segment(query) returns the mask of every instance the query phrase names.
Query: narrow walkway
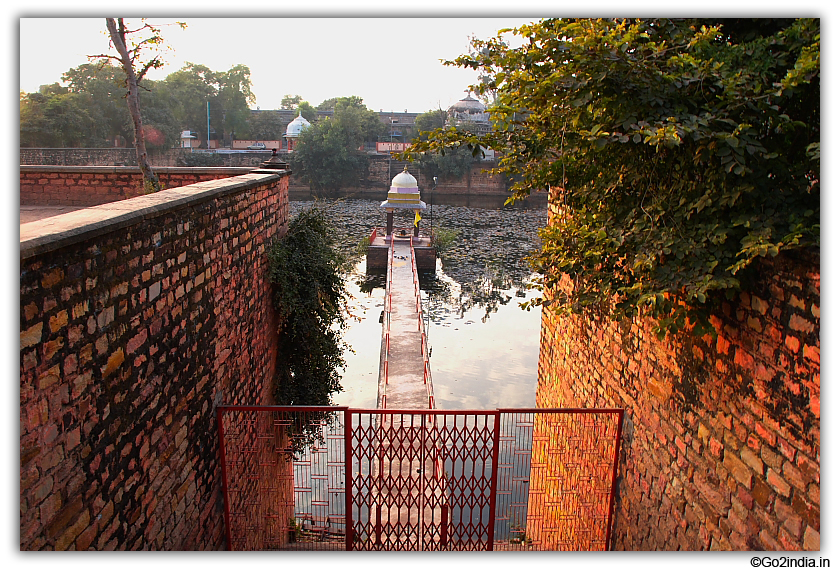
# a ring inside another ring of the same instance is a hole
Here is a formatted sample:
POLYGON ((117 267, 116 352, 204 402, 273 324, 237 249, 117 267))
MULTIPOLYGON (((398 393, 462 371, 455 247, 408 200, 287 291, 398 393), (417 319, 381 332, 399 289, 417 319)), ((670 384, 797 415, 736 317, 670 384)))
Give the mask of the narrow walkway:
POLYGON ((434 398, 427 355, 425 323, 423 322, 418 275, 411 245, 411 237, 401 238, 395 237, 389 253, 389 262, 382 330, 382 340, 377 407, 381 409, 434 409, 434 398))
MULTIPOLYGON (((448 512, 447 501, 448 494, 440 480, 441 473, 436 460, 437 450, 429 446, 423 434, 427 428, 425 415, 398 414, 378 417, 379 427, 389 435, 379 442, 372 474, 377 481, 374 504, 369 516, 375 548, 386 550, 425 550, 441 540, 439 529, 448 512)), ((394 236, 389 253, 383 323, 377 408, 394 410, 435 409, 420 295, 419 278, 410 237, 401 238, 394 236)))

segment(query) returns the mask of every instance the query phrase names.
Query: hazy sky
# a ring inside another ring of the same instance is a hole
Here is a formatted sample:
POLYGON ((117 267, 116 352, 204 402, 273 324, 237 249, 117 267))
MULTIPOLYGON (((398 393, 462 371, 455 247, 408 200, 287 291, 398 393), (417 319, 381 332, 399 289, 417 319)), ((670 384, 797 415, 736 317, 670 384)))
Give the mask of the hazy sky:
MULTIPOLYGON (((357 95, 373 110, 423 112, 440 106, 444 109, 466 95, 464 90, 477 79, 474 71, 442 65, 440 59, 452 59, 467 52, 470 35, 489 39, 502 28, 516 27, 534 20, 523 17, 490 18, 199 18, 169 16, 148 21, 153 24, 181 21, 188 23, 185 31, 175 26, 164 27, 163 36, 173 49, 166 58, 167 66, 149 75, 150 79, 162 79, 188 62, 203 64, 215 71, 224 71, 237 64, 249 66, 257 106, 263 109, 277 108, 285 94, 298 94, 314 105, 330 97, 357 95)), ((41 85, 60 81, 63 72, 87 62, 87 55, 107 53, 109 49, 103 18, 20 18, 20 38, 44 37, 61 38, 60 50, 51 42, 36 44, 27 41, 27 49, 20 49, 20 89, 26 92, 36 92, 41 85)))

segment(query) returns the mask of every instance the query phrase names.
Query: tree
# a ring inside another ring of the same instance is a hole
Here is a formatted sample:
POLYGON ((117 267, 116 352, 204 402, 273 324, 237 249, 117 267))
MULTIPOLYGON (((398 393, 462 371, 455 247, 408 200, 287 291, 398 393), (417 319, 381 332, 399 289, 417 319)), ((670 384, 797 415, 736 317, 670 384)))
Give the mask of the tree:
POLYGON ((297 108, 302 101, 302 97, 299 95, 294 95, 286 94, 282 99, 280 108, 286 110, 292 110, 297 108))
POLYGON ((367 155, 359 150, 360 138, 334 117, 325 118, 306 129, 300 134, 290 161, 292 169, 317 192, 331 192, 358 182, 363 175, 368 164, 367 155))
POLYGON ((277 111, 267 111, 263 110, 255 113, 252 113, 248 120, 247 130, 248 138, 259 140, 282 140, 288 122, 277 111))
POLYGON ((345 97, 336 99, 334 110, 334 117, 352 136, 360 145, 364 142, 376 142, 379 138, 387 133, 387 127, 380 119, 378 113, 367 108, 359 97, 345 97))
POLYGON ((53 146, 48 143, 50 131, 47 127, 43 111, 43 103, 45 97, 36 93, 28 94, 22 91, 20 93, 19 111, 20 117, 20 147, 44 147, 53 146))
POLYGON ((22 93, 20 101, 20 146, 39 147, 71 147, 92 146, 90 141, 102 143, 105 135, 104 126, 90 111, 94 110, 87 96, 70 92, 56 84, 49 86, 43 86, 39 93, 28 94, 22 93))
POLYGON ((226 72, 217 72, 204 65, 188 62, 181 69, 168 75, 160 87, 168 92, 174 108, 175 116, 183 127, 206 134, 208 117, 213 128, 223 136, 227 133, 237 133, 241 139, 248 135, 251 116, 250 106, 257 101, 251 89, 250 70, 247 66, 240 64, 233 66, 226 72))
MULTIPOLYGON (((84 64, 69 70, 62 75, 62 82, 41 86, 38 93, 21 93, 20 106, 21 146, 59 147, 71 145, 92 147, 111 146, 116 138, 133 139, 134 126, 125 101, 125 74, 122 68, 105 59, 98 62, 84 64)), ((162 81, 143 80, 141 115, 145 143, 150 147, 167 148, 176 144, 183 129, 206 132, 208 101, 210 105, 211 125, 226 133, 236 132, 247 138, 252 113, 249 107, 254 101, 250 80, 250 71, 246 66, 237 65, 225 72, 216 72, 203 65, 188 63, 181 69, 170 74, 162 81)), ((281 125, 278 136, 282 136, 285 126, 281 125)))
MULTIPOLYGON (((187 62, 180 70, 169 74, 158 86, 158 90, 164 92, 172 107, 172 111, 181 128, 206 134, 207 120, 207 102, 216 97, 217 91, 213 81, 214 72, 205 66, 187 62)), ((221 115, 213 117, 214 121, 221 120, 221 115)))
POLYGON ((161 185, 148 160, 140 104, 140 83, 150 69, 156 69, 164 65, 161 55, 162 39, 159 28, 145 22, 138 28, 130 29, 123 18, 106 18, 106 26, 109 33, 111 45, 117 52, 118 56, 104 54, 90 57, 94 59, 115 60, 119 62, 125 74, 126 99, 133 124, 134 140, 138 163, 144 179, 144 185, 149 192, 156 192, 161 189, 161 185), (147 48, 151 48, 155 54, 149 59, 143 58, 147 48))
POLYGON ((351 100, 360 106, 362 102, 362 98, 355 96, 351 97, 342 98, 338 97, 333 97, 325 100, 316 106, 316 110, 325 111, 334 110, 338 101, 341 99, 351 100))
POLYGON ((303 101, 298 104, 297 109, 300 114, 311 123, 316 121, 317 117, 317 111, 308 101, 303 101))
POLYGON ((89 146, 100 146, 107 141, 109 146, 111 141, 118 136, 130 141, 132 137, 132 121, 126 105, 122 100, 125 94, 124 85, 125 77, 121 68, 105 60, 99 63, 87 63, 71 69, 62 75, 62 80, 67 86, 69 92, 87 95, 88 112, 94 116, 99 130, 105 131, 101 137, 89 141, 89 146))
POLYGON ((494 172, 514 175, 513 200, 535 189, 553 188, 550 198, 559 211, 552 225, 541 232, 544 247, 531 258, 552 298, 537 301, 560 311, 579 311, 607 305, 616 319, 642 314, 657 318, 660 333, 693 324, 697 333, 708 331, 708 314, 717 303, 750 286, 758 259, 819 244, 820 34, 818 19, 670 20, 548 19, 514 30, 526 40, 521 47, 511 48, 499 37, 474 41, 472 53, 447 63, 481 71, 489 79, 473 88, 479 92, 496 90, 496 104, 490 110, 496 129, 483 137, 446 130, 415 146, 421 152, 465 145, 475 152, 479 144, 495 149, 503 156, 494 172), (571 288, 557 287, 567 278, 571 288))
MULTIPOLYGON (((468 172, 471 166, 477 159, 470 149, 461 146, 447 149, 441 149, 437 152, 431 153, 424 153, 419 156, 419 164, 421 173, 428 178, 434 177, 456 179, 461 177, 468 172)), ((448 116, 445 110, 438 109, 428 111, 417 116, 415 120, 415 127, 419 132, 413 140, 418 141, 426 141, 436 131, 441 131, 446 128, 448 116)))
POLYGON ((175 105, 165 90, 157 88, 160 83, 154 83, 150 92, 145 95, 142 110, 144 133, 144 138, 148 146, 161 149, 170 148, 176 145, 180 138, 181 126, 173 111, 175 105))
POLYGON ((428 153, 424 154, 419 157, 419 164, 420 172, 428 179, 435 177, 443 179, 459 179, 469 172, 472 165, 478 160, 468 148, 464 147, 458 147, 439 153, 428 153))
POLYGON ((256 104, 256 98, 251 89, 250 70, 246 65, 239 64, 232 67, 227 71, 216 74, 216 81, 218 85, 218 101, 222 108, 221 124, 223 133, 240 132, 247 132, 248 119, 251 115, 250 106, 256 104))
POLYGON ((379 119, 378 114, 366 108, 358 97, 335 98, 334 114, 315 123, 301 133, 291 159, 291 166, 314 190, 330 192, 357 183, 365 175, 369 162, 367 154, 361 149, 366 141, 375 141, 387 129, 379 119))
POLYGON ((419 115, 415 119, 415 127, 418 132, 418 138, 421 140, 426 140, 429 133, 436 130, 445 128, 447 123, 447 114, 444 110, 440 109, 433 109, 419 115))

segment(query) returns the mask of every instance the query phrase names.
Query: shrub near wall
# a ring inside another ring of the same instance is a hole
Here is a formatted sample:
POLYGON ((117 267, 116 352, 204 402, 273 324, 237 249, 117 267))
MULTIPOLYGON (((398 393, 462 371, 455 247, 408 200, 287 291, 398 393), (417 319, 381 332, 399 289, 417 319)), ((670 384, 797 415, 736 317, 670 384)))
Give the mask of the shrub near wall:
POLYGON ((713 321, 718 337, 695 338, 689 334, 658 340, 649 321, 615 322, 597 315, 563 318, 543 311, 537 407, 623 407, 627 409, 614 528, 614 548, 622 550, 688 549, 779 550, 818 550, 820 546, 820 293, 819 253, 803 252, 794 257, 777 257, 762 266, 755 290, 726 305, 713 321))
POLYGON ((121 202, 119 212, 103 206, 52 218, 49 233, 37 222, 21 225, 20 402, 21 458, 20 549, 53 549, 216 549, 224 547, 223 501, 214 408, 220 404, 269 404, 277 338, 265 251, 270 240, 288 227, 287 173, 257 173, 169 190, 121 202), (90 223, 80 226, 72 217, 81 216, 90 223))

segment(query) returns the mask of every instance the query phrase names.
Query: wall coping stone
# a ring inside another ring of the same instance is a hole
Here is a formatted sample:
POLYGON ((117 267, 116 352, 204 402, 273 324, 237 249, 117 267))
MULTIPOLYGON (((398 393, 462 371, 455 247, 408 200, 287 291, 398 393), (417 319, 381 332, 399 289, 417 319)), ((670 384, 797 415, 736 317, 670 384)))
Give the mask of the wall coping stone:
MULTIPOLYGON (((41 165, 19 165, 20 172, 77 173, 138 174, 142 173, 138 166, 63 166, 41 165)), ((226 173, 236 176, 256 171, 253 167, 158 167, 153 167, 155 173, 162 174, 226 173)))
MULTIPOLYGON (((23 260, 95 237, 154 218, 174 209, 195 204, 268 183, 289 175, 289 170, 262 170, 248 169, 249 174, 214 180, 163 190, 159 192, 82 209, 20 225, 20 259, 23 260)), ((48 167, 53 168, 84 168, 86 173, 99 168, 112 171, 121 167, 48 167)), ((189 169, 192 173, 197 169, 189 169)))

